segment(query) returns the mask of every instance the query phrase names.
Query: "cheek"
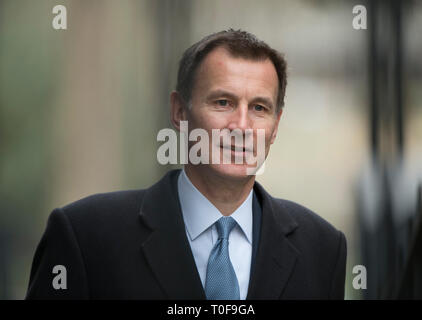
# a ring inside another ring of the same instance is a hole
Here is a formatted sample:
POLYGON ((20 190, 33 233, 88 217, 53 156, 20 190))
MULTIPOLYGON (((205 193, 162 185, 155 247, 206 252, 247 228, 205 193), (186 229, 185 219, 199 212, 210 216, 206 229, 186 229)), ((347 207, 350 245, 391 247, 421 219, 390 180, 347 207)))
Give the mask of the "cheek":
POLYGON ((198 123, 200 126, 206 130, 218 129, 222 129, 225 128, 226 124, 225 118, 220 114, 215 115, 213 114, 207 113, 209 114, 202 114, 198 115, 198 123))
POLYGON ((196 110, 190 112, 188 118, 187 116, 189 128, 191 129, 200 128, 204 128, 204 124, 205 124, 204 118, 202 114, 196 110))
POLYGON ((272 123, 265 126, 261 126, 254 128, 257 130, 254 130, 254 137, 256 141, 258 135, 257 133, 259 128, 260 129, 264 129, 265 131, 265 141, 267 146, 269 146, 273 137, 276 128, 274 124, 273 125, 272 123))
POLYGON ((266 135, 266 148, 270 148, 272 140, 272 131, 270 132, 266 135))

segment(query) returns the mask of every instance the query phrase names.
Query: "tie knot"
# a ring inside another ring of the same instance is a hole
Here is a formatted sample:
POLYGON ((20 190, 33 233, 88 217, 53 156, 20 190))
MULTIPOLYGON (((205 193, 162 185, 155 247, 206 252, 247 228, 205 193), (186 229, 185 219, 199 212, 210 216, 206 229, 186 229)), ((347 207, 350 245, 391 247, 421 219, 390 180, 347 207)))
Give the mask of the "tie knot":
POLYGON ((236 221, 231 217, 221 217, 216 223, 217 233, 218 231, 219 238, 228 239, 230 233, 235 226, 236 225, 236 221))

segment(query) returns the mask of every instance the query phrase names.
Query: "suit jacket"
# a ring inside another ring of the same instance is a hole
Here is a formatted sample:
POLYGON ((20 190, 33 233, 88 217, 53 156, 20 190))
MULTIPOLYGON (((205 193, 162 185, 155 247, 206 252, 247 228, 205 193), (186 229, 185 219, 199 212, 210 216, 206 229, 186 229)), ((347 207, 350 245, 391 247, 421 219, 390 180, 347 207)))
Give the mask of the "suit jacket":
MULTIPOLYGON (((53 211, 49 218, 46 230, 37 248, 31 271, 26 299, 206 299, 187 237, 177 191, 177 180, 180 170, 172 170, 149 189, 124 191, 93 195, 53 211), (59 275, 52 272, 55 265, 63 265, 66 269, 66 289, 53 289, 53 279, 59 275)), ((293 202, 271 197, 257 181, 254 186, 253 225, 253 254, 247 299, 344 299, 346 255, 346 241, 343 234, 313 212, 293 202)))

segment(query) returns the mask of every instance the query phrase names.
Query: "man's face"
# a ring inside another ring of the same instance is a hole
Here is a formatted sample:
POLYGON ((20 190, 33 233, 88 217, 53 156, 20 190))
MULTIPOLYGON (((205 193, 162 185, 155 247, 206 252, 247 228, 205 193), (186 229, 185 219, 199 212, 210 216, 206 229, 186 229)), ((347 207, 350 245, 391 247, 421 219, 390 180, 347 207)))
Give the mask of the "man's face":
MULTIPOLYGON (((210 139, 210 155, 212 144, 220 143, 222 148, 220 150, 221 155, 219 164, 213 164, 210 156, 209 168, 219 175, 226 177, 238 178, 246 176, 246 168, 256 167, 256 163, 252 165, 248 165, 243 157, 243 164, 235 164, 236 153, 240 153, 242 157, 246 156, 247 151, 230 151, 231 157, 231 164, 223 164, 223 147, 230 148, 227 144, 223 145, 222 139, 218 141, 212 141, 212 129, 226 129, 231 132, 236 129, 243 132, 244 147, 246 139, 252 138, 255 157, 257 150, 257 129, 265 129, 265 145, 262 149, 267 157, 271 145, 275 139, 281 112, 276 112, 278 88, 278 77, 274 66, 270 60, 257 61, 234 57, 224 48, 217 48, 209 53, 202 62, 197 70, 191 97, 191 108, 185 113, 189 128, 189 132, 196 128, 201 128, 206 130, 210 139), (248 137, 245 135, 246 129, 252 129, 253 134, 248 137)), ((238 146, 234 138, 231 138, 231 147, 238 146)))

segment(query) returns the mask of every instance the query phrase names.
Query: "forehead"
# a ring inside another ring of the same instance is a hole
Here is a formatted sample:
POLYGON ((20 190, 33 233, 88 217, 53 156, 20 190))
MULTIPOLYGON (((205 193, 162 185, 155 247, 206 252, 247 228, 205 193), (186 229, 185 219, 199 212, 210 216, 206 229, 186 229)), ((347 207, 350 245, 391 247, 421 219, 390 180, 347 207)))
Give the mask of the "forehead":
POLYGON ((226 49, 222 47, 218 47, 210 52, 204 59, 198 68, 196 72, 194 88, 201 90, 211 90, 217 87, 222 86, 229 90, 248 89, 254 93, 271 95, 275 100, 278 92, 278 78, 276 70, 272 62, 269 58, 258 60, 248 59, 241 57, 235 57, 226 49))

